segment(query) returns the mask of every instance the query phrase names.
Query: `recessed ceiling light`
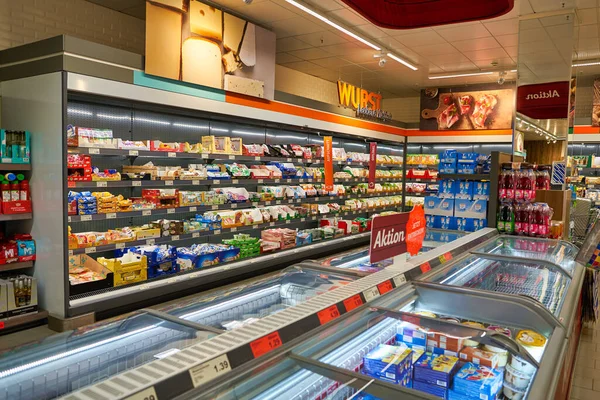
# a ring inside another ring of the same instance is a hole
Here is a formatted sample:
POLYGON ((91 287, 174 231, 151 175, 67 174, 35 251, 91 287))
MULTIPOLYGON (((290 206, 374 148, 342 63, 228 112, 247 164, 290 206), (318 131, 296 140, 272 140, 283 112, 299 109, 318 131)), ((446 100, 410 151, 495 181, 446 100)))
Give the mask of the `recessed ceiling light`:
POLYGON ((398 57, 392 53, 387 53, 387 56, 396 61, 406 66, 414 71, 417 71, 418 69, 418 68, 411 64, 398 57))
POLYGON ((475 76, 490 75, 496 73, 492 71, 487 71, 485 72, 466 73, 462 74, 442 75, 435 75, 429 76, 429 79, 444 79, 448 78, 465 77, 475 76))
POLYGON ((585 62, 573 64, 572 67, 580 67, 591 66, 600 65, 600 61, 596 61, 592 62, 585 62))

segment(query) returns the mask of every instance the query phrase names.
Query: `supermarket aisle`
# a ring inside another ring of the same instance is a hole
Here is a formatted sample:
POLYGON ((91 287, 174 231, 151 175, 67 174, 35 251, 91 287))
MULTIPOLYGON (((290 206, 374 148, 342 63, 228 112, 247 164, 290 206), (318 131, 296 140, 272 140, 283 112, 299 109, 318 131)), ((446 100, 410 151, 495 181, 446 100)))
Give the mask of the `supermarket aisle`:
POLYGON ((600 399, 600 321, 583 329, 580 343, 578 356, 575 369, 573 387, 571 393, 571 399, 582 400, 596 400, 600 399))

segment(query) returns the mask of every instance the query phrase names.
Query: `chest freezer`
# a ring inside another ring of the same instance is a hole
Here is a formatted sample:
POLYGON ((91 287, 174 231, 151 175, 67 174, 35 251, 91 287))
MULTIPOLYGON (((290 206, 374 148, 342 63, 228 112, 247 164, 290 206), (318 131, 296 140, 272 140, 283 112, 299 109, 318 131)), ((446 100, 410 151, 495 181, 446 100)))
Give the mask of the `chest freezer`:
POLYGON ((75 330, 52 336, 38 342, 8 351, 0 355, 0 400, 51 399, 126 371, 214 336, 215 332, 199 330, 189 325, 176 322, 146 313, 138 313, 125 318, 99 323, 75 330))
POLYGON ((207 390, 190 393, 186 398, 230 400, 261 399, 311 400, 338 399, 435 399, 492 398, 503 395, 521 399, 547 399, 564 342, 564 331, 533 309, 524 308, 517 303, 478 294, 471 296, 458 295, 443 289, 416 287, 403 289, 375 301, 370 308, 359 311, 323 328, 298 345, 288 348, 272 361, 247 370, 207 390), (437 347, 426 343, 436 341, 437 347), (456 296, 463 299, 455 304, 456 296), (495 307, 488 313, 486 307, 495 307))
POLYGON ((241 285, 206 296, 201 296, 173 305, 161 310, 175 317, 224 330, 231 330, 299 304, 313 297, 344 286, 359 278, 356 276, 346 275, 342 273, 335 273, 297 266, 292 266, 272 276, 255 280, 246 285, 241 285))

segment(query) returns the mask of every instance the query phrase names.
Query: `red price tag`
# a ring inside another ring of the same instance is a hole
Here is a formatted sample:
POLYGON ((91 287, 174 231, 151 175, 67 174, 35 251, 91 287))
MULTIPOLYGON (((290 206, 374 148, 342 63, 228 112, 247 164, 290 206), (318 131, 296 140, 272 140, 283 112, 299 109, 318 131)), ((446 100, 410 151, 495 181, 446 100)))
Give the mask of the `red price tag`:
POLYGON ((377 286, 380 293, 382 295, 394 289, 391 281, 388 280, 378 285, 377 286))
POLYGON ((431 266, 430 266, 429 262, 425 262, 425 263, 420 265, 421 272, 424 273, 425 273, 431 270, 431 266))
POLYGON ((68 188, 74 188, 76 187, 76 183, 74 182, 69 181, 68 184, 68 188))
POLYGON ((334 305, 330 307, 317 313, 317 315, 319 319, 321 325, 326 324, 326 323, 339 317, 340 315, 337 305, 334 305))
POLYGON ((453 260, 451 259, 453 258, 451 253, 449 252, 447 253, 445 253, 444 256, 446 260, 447 261, 453 260))
POLYGON ((4 321, 0 321, 0 329, 4 329, 5 328, 5 324, 4 321))
POLYGON ((282 342, 278 332, 274 332, 266 336, 256 340, 250 343, 251 350, 255 358, 257 358, 281 346, 282 342))
POLYGON ((360 295, 356 295, 352 297, 345 300, 344 301, 343 303, 347 311, 348 312, 349 312, 354 309, 360 307, 363 303, 363 301, 360 295))

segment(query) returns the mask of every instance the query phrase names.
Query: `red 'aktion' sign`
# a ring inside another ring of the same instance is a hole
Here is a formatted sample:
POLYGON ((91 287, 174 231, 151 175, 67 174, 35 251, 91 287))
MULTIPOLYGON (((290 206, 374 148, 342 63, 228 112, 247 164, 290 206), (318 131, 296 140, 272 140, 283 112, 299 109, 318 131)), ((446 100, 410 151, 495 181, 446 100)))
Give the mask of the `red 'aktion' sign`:
POLYGON ((411 212, 405 213, 392 214, 387 216, 379 216, 374 218, 372 224, 370 248, 370 262, 373 263, 385 260, 406 253, 408 250, 412 255, 416 255, 421 248, 425 235, 426 226, 424 212, 422 206, 415 206, 411 212))

